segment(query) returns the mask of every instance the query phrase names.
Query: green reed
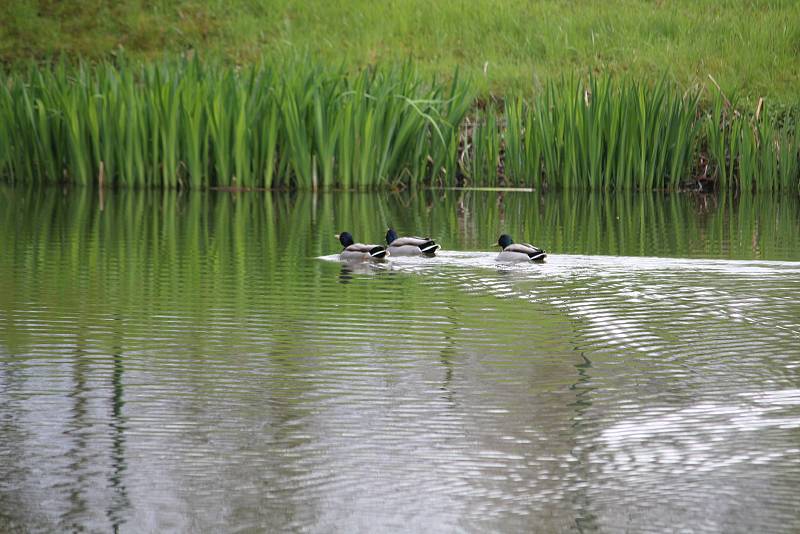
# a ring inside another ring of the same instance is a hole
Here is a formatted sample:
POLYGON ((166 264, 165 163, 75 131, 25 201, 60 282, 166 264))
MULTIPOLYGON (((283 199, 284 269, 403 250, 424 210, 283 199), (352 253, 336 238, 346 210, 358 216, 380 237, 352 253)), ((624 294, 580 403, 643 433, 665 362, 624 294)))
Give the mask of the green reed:
POLYGON ((496 175, 486 170, 492 165, 484 160, 496 151, 497 139, 489 134, 501 125, 506 185, 556 188, 670 190, 696 186, 702 180, 719 189, 745 191, 764 190, 797 191, 800 187, 800 138, 791 120, 780 122, 762 115, 742 113, 721 94, 711 95, 709 103, 701 106, 698 92, 682 93, 671 83, 664 79, 649 86, 629 79, 592 78, 587 80, 570 80, 549 84, 530 102, 516 97, 508 100, 496 125, 494 113, 474 112, 475 125, 471 127, 468 180, 475 185, 493 185, 496 175))
POLYGON ((745 191, 787 191, 800 189, 800 134, 791 120, 780 125, 777 120, 767 118, 760 103, 752 114, 739 112, 723 95, 719 95, 705 120, 705 138, 710 156, 709 168, 706 173, 718 181, 721 187, 745 191))
MULTIPOLYGON (((698 129, 696 96, 682 94, 664 80, 649 86, 625 79, 617 82, 608 77, 602 79, 574 80, 550 84, 530 102, 518 98, 506 102, 504 140, 506 169, 509 183, 539 187, 544 182, 548 187, 602 189, 675 189, 691 174, 690 167, 695 154, 698 129)), ((475 143, 483 141, 481 136, 475 143)))
POLYGON ((468 124, 471 146, 467 153, 467 166, 468 176, 477 184, 488 186, 493 186, 497 185, 498 169, 500 162, 500 140, 498 124, 498 111, 489 105, 485 111, 477 110, 472 123, 468 124))
POLYGON ((530 100, 511 95, 502 103, 476 107, 474 85, 455 74, 449 83, 421 77, 410 63, 396 68, 367 68, 354 73, 299 57, 238 68, 191 59, 142 64, 56 65, 0 74, 0 177, 19 183, 63 182, 131 187, 190 188, 232 188, 359 189, 421 185, 442 186, 466 185, 609 190, 674 190, 706 182, 721 190, 800 190, 800 139, 792 121, 771 119, 761 110, 745 114, 719 93, 706 95, 701 103, 699 91, 682 92, 666 78, 649 85, 629 78, 593 77, 549 83, 530 100))
POLYGON ((467 83, 457 80, 447 87, 421 78, 410 65, 393 69, 366 69, 356 74, 324 67, 303 57, 279 63, 265 63, 242 68, 202 63, 197 59, 135 65, 68 66, 62 62, 50 68, 31 67, 28 71, 0 74, 0 175, 17 182, 69 182, 83 185, 98 182, 129 187, 198 188, 206 187, 365 188, 392 184, 429 182, 446 174, 455 175, 454 136, 472 100, 467 83))

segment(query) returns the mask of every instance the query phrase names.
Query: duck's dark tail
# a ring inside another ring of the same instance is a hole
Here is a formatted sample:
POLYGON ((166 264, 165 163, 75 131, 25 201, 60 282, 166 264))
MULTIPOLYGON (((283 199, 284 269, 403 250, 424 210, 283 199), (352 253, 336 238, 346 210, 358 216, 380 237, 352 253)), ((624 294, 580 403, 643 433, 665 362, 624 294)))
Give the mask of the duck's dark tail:
POLYGON ((442 247, 437 244, 432 240, 431 240, 419 246, 422 253, 426 255, 432 256, 442 247))
POLYGON ((384 258, 387 254, 387 250, 381 246, 376 246, 369 250, 370 258, 380 259, 384 258))
POLYGON ((546 257, 546 252, 543 250, 538 251, 540 252, 534 253, 530 253, 529 256, 531 261, 536 262, 543 262, 546 257))

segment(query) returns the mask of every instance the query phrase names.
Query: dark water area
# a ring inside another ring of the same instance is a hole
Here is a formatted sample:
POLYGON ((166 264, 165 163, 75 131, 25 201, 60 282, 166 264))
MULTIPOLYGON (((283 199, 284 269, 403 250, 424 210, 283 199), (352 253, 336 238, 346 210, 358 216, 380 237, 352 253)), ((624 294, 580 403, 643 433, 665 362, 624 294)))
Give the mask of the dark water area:
POLYGON ((395 194, 161 193, 0 188, 0 531, 10 531, 424 531, 604 531, 797 532, 800 525, 800 203, 795 197, 743 196, 548 194, 447 191, 395 194), (445 247, 435 260, 400 258, 380 265, 339 263, 334 233, 347 229, 360 241, 380 242, 389 222, 402 234, 430 234, 445 247), (544 265, 498 265, 492 244, 503 231, 551 252, 544 265))

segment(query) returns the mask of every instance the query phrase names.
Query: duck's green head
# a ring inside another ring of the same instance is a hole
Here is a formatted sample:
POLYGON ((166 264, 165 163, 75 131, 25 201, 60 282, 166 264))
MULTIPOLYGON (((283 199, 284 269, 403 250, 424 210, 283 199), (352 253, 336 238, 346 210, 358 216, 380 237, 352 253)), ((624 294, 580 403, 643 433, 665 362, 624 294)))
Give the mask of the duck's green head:
POLYGON ((386 234, 386 238, 387 244, 391 244, 392 242, 398 238, 398 236, 396 232, 391 228, 389 228, 386 234))
POLYGON ((355 243, 352 236, 349 232, 343 232, 334 236, 338 238, 343 247, 347 247, 355 243))
POLYGON ((498 245, 503 248, 503 249, 512 244, 513 244, 513 240, 510 236, 506 234, 502 234, 499 238, 498 241, 498 245))

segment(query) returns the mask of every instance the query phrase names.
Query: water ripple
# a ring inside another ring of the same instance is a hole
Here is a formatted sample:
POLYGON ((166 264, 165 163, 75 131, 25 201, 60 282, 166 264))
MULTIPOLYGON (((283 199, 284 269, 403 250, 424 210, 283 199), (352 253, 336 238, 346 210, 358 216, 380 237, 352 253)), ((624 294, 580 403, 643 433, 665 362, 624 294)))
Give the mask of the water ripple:
MULTIPOLYGON (((336 260, 333 222, 365 235, 389 217, 410 229, 435 232, 434 220, 458 247, 476 248, 489 242, 500 225, 523 227, 531 214, 551 213, 550 221, 563 221, 559 207, 528 196, 519 206, 465 202, 458 215, 435 212, 449 200, 409 208, 358 196, 216 196, 147 198, 109 194, 103 211, 81 211, 75 196, 57 194, 13 231, 0 237, 5 254, 0 254, 0 531, 466 531, 609 531, 792 532, 800 530, 795 494, 800 480, 800 381, 800 266, 799 262, 554 254, 542 265, 497 265, 494 253, 447 251, 432 259, 401 258, 380 264, 342 265, 336 260)), ((592 233, 536 218, 549 245, 579 243, 578 252, 700 253, 707 247, 746 249, 751 243, 710 242, 662 223, 629 226, 640 241, 592 233)), ((796 257, 794 219, 779 212, 787 239, 762 238, 757 251, 772 250, 774 258, 796 257)), ((705 230, 702 220, 688 219, 686 228, 705 230)))

